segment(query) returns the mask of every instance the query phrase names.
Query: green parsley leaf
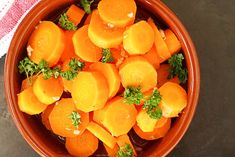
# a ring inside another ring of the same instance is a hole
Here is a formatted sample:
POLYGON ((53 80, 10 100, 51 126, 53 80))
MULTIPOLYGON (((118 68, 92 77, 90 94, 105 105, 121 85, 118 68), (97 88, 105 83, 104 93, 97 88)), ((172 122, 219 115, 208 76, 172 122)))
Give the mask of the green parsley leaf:
POLYGON ((141 101, 144 97, 143 93, 141 91, 140 85, 139 87, 129 86, 126 88, 125 87, 124 96, 125 102, 129 104, 134 104, 138 105, 142 102, 141 101))
POLYGON ((120 148, 117 152, 117 156, 120 157, 132 157, 133 155, 133 150, 131 146, 129 146, 131 145, 126 143, 125 146, 121 147, 120 148))
POLYGON ((75 25, 73 25, 75 24, 70 21, 69 20, 67 15, 65 14, 67 13, 63 13, 63 15, 62 13, 59 19, 59 22, 58 22, 61 27, 66 30, 77 30, 77 26, 75 25))
POLYGON ((180 53, 181 54, 176 54, 171 57, 168 61, 168 62, 170 66, 168 79, 172 79, 174 76, 178 76, 179 79, 182 84, 186 83, 187 79, 188 72, 186 68, 183 68, 183 66, 182 61, 184 60, 184 56, 180 53))
POLYGON ((90 0, 80 0, 80 3, 86 13, 89 14, 91 13, 91 5, 94 1, 95 0, 88 1, 90 0))
POLYGON ((147 110, 147 114, 151 117, 149 118, 156 119, 160 119, 162 116, 162 111, 159 107, 159 105, 161 101, 162 98, 159 91, 156 89, 155 88, 153 92, 148 99, 144 101, 144 105, 141 107, 146 110, 147 110))
POLYGON ((78 112, 74 111, 69 115, 69 118, 71 118, 73 126, 74 125, 77 129, 78 127, 81 123, 81 116, 78 112))
POLYGON ((109 63, 114 61, 114 59, 110 50, 111 49, 106 48, 108 49, 102 49, 102 55, 101 62, 104 63, 109 63))

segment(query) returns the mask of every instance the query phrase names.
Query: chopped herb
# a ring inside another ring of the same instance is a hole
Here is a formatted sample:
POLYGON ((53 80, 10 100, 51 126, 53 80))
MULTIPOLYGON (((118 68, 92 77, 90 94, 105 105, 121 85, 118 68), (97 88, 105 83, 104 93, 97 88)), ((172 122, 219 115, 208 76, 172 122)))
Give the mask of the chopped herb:
POLYGON ((146 110, 147 110, 147 114, 151 117, 150 118, 156 119, 160 119, 162 116, 162 111, 159 107, 159 105, 161 101, 162 98, 161 97, 160 92, 156 89, 155 88, 153 92, 150 96, 149 99, 148 99, 144 101, 144 105, 141 107, 146 110))
POLYGON ((71 117, 72 123, 76 128, 78 128, 78 127, 81 123, 81 117, 79 113, 75 111, 73 111, 69 116, 70 119, 71 117))
POLYGON ((111 49, 106 48, 108 49, 102 49, 102 57, 101 62, 105 63, 109 63, 114 61, 114 59, 110 50, 111 49))
POLYGON ((117 157, 132 157, 133 155, 133 150, 131 146, 129 146, 131 145, 126 143, 125 146, 121 147, 120 148, 117 152, 117 157))
POLYGON ((184 56, 180 53, 181 54, 176 54, 171 57, 168 61, 168 62, 170 66, 168 79, 172 79, 174 76, 178 76, 179 79, 182 84, 186 83, 187 79, 188 72, 186 68, 183 68, 183 66, 182 61, 184 60, 184 56))
POLYGON ((141 89, 140 86, 138 87, 129 86, 125 89, 124 94, 124 98, 126 103, 130 104, 134 104, 138 105, 142 102, 141 101, 144 97, 144 96, 140 89, 141 89))
MULTIPOLYGON (((24 59, 20 61, 18 67, 20 74, 25 73, 25 75, 28 77, 26 78, 30 78, 35 74, 39 72, 39 70, 38 65, 33 62, 27 57, 24 58, 24 59)), ((29 79, 30 81, 31 83, 31 79, 29 79)))
POLYGON ((95 1, 93 0, 89 0, 91 1, 87 0, 80 0, 80 3, 86 13, 89 14, 91 13, 91 4, 95 1))
POLYGON ((73 22, 69 21, 68 16, 67 17, 66 13, 65 13, 61 14, 61 15, 59 19, 59 22, 58 22, 61 27, 66 30, 77 30, 77 26, 76 25, 75 26, 73 22))

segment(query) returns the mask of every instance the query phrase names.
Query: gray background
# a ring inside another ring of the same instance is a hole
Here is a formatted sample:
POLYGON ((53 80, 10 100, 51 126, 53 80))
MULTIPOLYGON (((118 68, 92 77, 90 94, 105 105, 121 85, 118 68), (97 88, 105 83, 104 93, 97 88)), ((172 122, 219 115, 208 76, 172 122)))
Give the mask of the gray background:
MULTIPOLYGON (((186 26, 196 46, 201 68, 201 90, 199 104, 193 121, 185 135, 181 141, 169 155, 171 157, 202 157, 206 156, 221 157, 228 157, 235 156, 235 101, 234 97, 235 83, 235 48, 234 44, 235 40, 235 12, 234 1, 230 0, 163 0, 178 16, 186 26)), ((29 157, 38 156, 24 140, 19 133, 12 121, 11 117, 8 112, 4 94, 3 77, 4 73, 3 71, 5 57, 0 60, 0 157, 14 157, 25 156, 29 157)))

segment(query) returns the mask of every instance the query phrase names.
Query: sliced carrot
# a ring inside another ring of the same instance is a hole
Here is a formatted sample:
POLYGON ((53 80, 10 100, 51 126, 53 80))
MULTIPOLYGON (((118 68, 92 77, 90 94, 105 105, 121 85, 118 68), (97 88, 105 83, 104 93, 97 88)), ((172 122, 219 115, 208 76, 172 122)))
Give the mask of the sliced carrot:
POLYGON ((148 20, 149 26, 150 24, 152 28, 153 28, 155 36, 155 39, 154 44, 156 48, 156 51, 159 55, 160 59, 160 63, 161 63, 170 58, 171 56, 171 55, 167 46, 158 29, 154 22, 150 17, 148 20))
POLYGON ((123 37, 123 46, 126 51, 131 55, 145 54, 146 53, 152 48, 154 41, 154 32, 151 26, 145 21, 141 21, 137 23, 136 23, 131 26, 124 32, 123 37))
POLYGON ((38 114, 44 111, 47 107, 48 106, 40 102, 37 98, 33 93, 33 91, 32 87, 30 87, 24 90, 20 93, 18 95, 18 101, 19 109, 23 112, 28 113, 26 114, 33 115, 38 114))
POLYGON ((179 52, 181 48, 181 44, 180 42, 174 33, 169 29, 168 29, 164 31, 166 39, 165 40, 165 41, 170 53, 172 54, 170 55, 173 55, 178 52, 179 52))
POLYGON ((150 132, 144 132, 139 128, 137 124, 133 127, 133 128, 138 136, 142 138, 142 139, 149 140, 153 140, 164 137, 170 128, 171 124, 171 120, 170 118, 166 118, 162 117, 161 120, 160 118, 156 124, 154 131, 150 132))
POLYGON ((97 110, 93 112, 93 121, 102 126, 103 126, 104 113, 105 113, 103 109, 104 108, 97 110))
POLYGON ((94 45, 91 41, 88 36, 88 25, 85 25, 77 30, 74 35, 72 39, 73 41, 75 52, 82 60, 89 62, 98 62, 100 60, 102 56, 102 52, 101 48, 98 47, 94 45))
POLYGON ((98 148, 98 140, 93 134, 86 130, 84 133, 76 137, 70 138, 67 137, 66 139, 65 146, 69 153, 74 156, 79 157, 87 157, 92 155, 98 148))
POLYGON ((103 142, 103 145, 106 151, 108 156, 111 157, 117 157, 117 154, 116 154, 119 149, 118 145, 116 144, 113 149, 112 149, 105 144, 103 142))
POLYGON ((54 107, 54 104, 50 104, 52 105, 48 105, 46 109, 46 110, 43 111, 41 115, 41 119, 43 124, 48 130, 52 130, 50 124, 49 120, 49 116, 54 107))
POLYGON ((113 136, 119 136, 125 134, 127 134, 134 125, 136 121, 137 110, 135 109, 134 105, 129 105, 125 103, 123 98, 121 97, 115 97, 107 103, 105 107, 102 110, 104 111, 104 115, 102 123, 109 131, 113 136))
POLYGON ((101 19, 107 23, 113 24, 116 27, 125 27, 125 26, 133 23, 135 19, 135 16, 137 8, 136 4, 134 0, 101 0, 98 5, 98 9, 101 19))
POLYGON ((112 147, 113 149, 116 143, 116 139, 107 131, 103 128, 97 124, 93 122, 90 122, 88 126, 87 125, 87 130, 88 130, 93 134, 100 140, 104 143, 109 147, 112 149, 112 147))
POLYGON ((153 66, 142 56, 134 56, 126 59, 121 65, 119 69, 119 73, 121 80, 122 84, 124 87, 131 86, 140 86, 142 92, 148 91, 150 89, 156 86, 157 82, 157 73, 153 66))
POLYGON ((158 80, 157 87, 160 87, 164 84, 169 81, 172 82, 179 84, 180 84, 180 82, 177 76, 173 77, 175 78, 169 79, 168 78, 169 72, 169 68, 170 68, 169 64, 161 64, 159 69, 157 70, 158 76, 158 80))
POLYGON ((92 15, 88 30, 88 35, 91 41, 97 46, 103 48, 110 48, 119 46, 122 42, 122 39, 123 33, 125 29, 123 28, 119 28, 115 27, 112 25, 106 25, 101 19, 97 10, 94 10, 92 14, 92 15))
POLYGON ((92 64, 90 67, 91 70, 94 70, 100 72, 102 74, 103 74, 107 81, 109 89, 109 98, 113 97, 114 96, 115 96, 119 89, 120 85, 120 78, 118 72, 118 71, 115 66, 114 64, 106 63, 97 62, 97 63, 92 64))
POLYGON ((67 11, 66 14, 68 17, 68 19, 76 25, 78 25, 81 21, 83 17, 85 14, 84 10, 81 9, 75 5, 71 5, 67 11))
POLYGON ((93 72, 89 72, 81 71, 83 72, 79 72, 78 76, 74 79, 73 86, 71 94, 74 101, 76 105, 77 109, 81 110, 85 112, 89 112, 92 111, 97 110, 103 107, 108 99, 108 97, 109 91, 107 82, 104 76, 100 73, 95 71, 93 72))
POLYGON ((32 87, 33 84, 37 78, 38 77, 34 75, 33 77, 24 79, 22 82, 21 87, 21 91, 22 91, 30 87, 32 87))
POLYGON ((90 24, 91 16, 93 14, 89 14, 86 19, 84 23, 84 25, 86 25, 90 24))
POLYGON ((48 62, 48 63, 50 67, 56 65, 60 58, 65 46, 65 41, 64 33, 57 25, 50 21, 43 21, 39 23, 39 24, 31 35, 29 39, 27 49, 27 53, 30 59, 31 60, 37 64, 43 59, 48 62))
POLYGON ((63 88, 62 84, 61 84, 59 79, 54 79, 56 78, 52 77, 48 79, 44 79, 42 74, 38 76, 33 85, 33 91, 35 95, 39 100, 41 102, 45 104, 51 104, 59 100, 63 92, 63 88))
POLYGON ((119 47, 117 48, 111 48, 112 55, 114 59, 114 62, 117 68, 119 67, 128 56, 128 53, 125 51, 123 47, 119 47))
POLYGON ((167 82, 159 88, 159 91, 162 97, 162 100, 160 104, 160 108, 162 109, 163 116, 166 117, 177 117, 180 112, 186 107, 187 103, 187 94, 185 90, 178 84, 171 82, 167 82))
POLYGON ((53 132, 58 135, 65 137, 74 137, 83 133, 87 126, 89 122, 89 114, 81 111, 77 110, 73 101, 71 98, 63 98, 55 104, 55 105, 49 116, 49 121, 53 132), (77 126, 74 125, 72 120, 71 115, 73 112, 77 112, 80 116, 80 119, 81 123, 77 126))
POLYGON ((157 52, 156 53, 156 49, 155 46, 153 46, 150 51, 145 54, 144 57, 153 65, 155 69, 158 69, 160 66, 160 58, 157 52))
POLYGON ((126 134, 122 135, 117 138, 117 143, 119 147, 123 147, 126 145, 124 144, 129 144, 132 148, 133 152, 133 156, 137 156, 136 152, 133 145, 132 144, 128 135, 126 134))
POLYGON ((64 31, 65 33, 65 47, 63 52, 60 58, 60 61, 63 62, 64 62, 69 59, 73 58, 77 57, 76 56, 72 40, 73 34, 74 36, 75 31, 64 31))

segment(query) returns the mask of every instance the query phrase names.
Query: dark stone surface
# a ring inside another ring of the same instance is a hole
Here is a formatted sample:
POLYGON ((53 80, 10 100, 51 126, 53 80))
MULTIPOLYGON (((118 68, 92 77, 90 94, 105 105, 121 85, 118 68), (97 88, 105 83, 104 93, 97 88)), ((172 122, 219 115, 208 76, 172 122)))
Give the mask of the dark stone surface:
MULTIPOLYGON (((235 156, 235 140, 234 136, 235 130, 235 98, 234 93, 235 85, 234 81, 235 77, 235 48, 234 44, 235 40, 235 14, 234 1, 230 0, 176 0, 164 0, 165 3, 179 16, 191 35, 197 49, 201 68, 201 89, 200 98, 196 114, 190 127, 183 138, 173 151, 169 155, 169 157, 202 157, 206 156, 221 157, 230 157, 235 156)), ((17 130, 8 112, 3 89, 3 68, 5 57, 0 60, 0 147, 0 157, 38 156, 23 139, 17 130)))

